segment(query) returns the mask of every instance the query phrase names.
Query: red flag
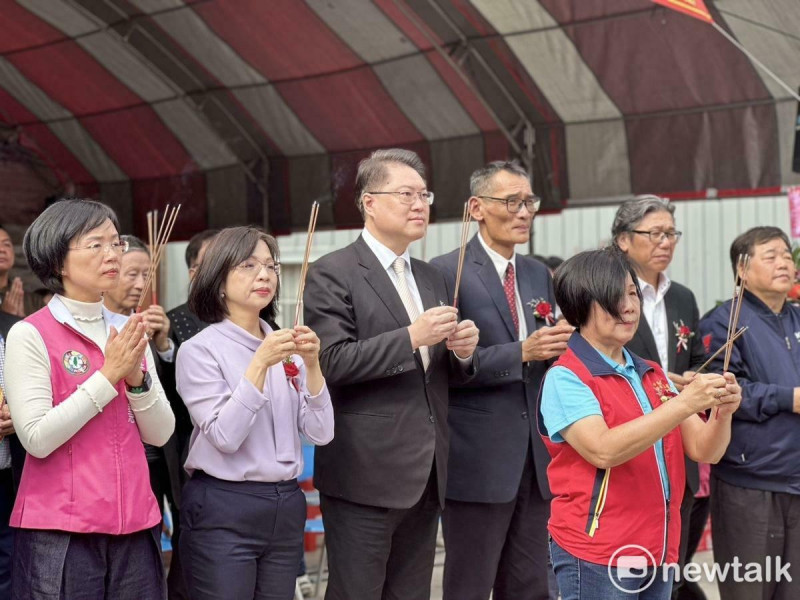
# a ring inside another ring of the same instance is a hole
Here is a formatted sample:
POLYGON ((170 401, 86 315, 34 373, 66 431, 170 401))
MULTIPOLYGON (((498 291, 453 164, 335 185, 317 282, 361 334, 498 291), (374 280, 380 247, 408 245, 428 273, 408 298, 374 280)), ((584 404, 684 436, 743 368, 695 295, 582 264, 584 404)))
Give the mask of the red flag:
POLYGON ((653 0, 654 2, 683 13, 708 23, 713 23, 713 19, 705 5, 704 0, 653 0))

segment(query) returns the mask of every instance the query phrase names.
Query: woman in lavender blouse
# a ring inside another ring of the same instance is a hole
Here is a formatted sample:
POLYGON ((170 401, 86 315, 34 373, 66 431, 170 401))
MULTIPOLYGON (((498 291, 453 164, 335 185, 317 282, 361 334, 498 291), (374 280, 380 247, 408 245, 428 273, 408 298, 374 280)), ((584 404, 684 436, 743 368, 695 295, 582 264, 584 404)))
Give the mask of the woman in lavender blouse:
POLYGON ((318 359, 320 340, 307 326, 274 330, 269 324, 276 317, 280 284, 278 247, 275 238, 254 227, 239 227, 222 230, 213 241, 191 286, 189 308, 202 320, 212 324, 179 348, 176 369, 177 388, 187 407, 194 426, 185 467, 192 477, 183 490, 180 549, 185 559, 185 575, 192 600, 219 598, 291 600, 302 553, 306 503, 296 479, 303 469, 300 433, 319 446, 328 443, 334 435, 333 411, 318 359))

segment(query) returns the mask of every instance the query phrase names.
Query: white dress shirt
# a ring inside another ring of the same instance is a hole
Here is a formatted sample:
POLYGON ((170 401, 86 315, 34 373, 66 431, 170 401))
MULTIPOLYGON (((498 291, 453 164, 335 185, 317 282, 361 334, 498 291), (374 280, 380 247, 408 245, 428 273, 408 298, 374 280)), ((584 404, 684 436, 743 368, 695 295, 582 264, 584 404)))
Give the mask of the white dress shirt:
POLYGON ((525 340, 528 334, 524 311, 519 290, 518 279, 519 275, 517 269, 515 261, 516 255, 516 251, 513 252, 511 259, 507 259, 488 246, 478 232, 478 239, 494 265, 500 279, 501 285, 504 284, 508 264, 514 264, 515 282, 515 295, 519 326, 519 340, 525 340))
MULTIPOLYGON (((379 241, 365 227, 362 231, 362 236, 367 245, 375 255, 382 267, 388 274, 396 290, 398 283, 397 275, 394 270, 393 263, 398 257, 402 257, 406 262, 405 276, 407 284, 413 300, 418 308, 421 315, 425 311, 417 285, 413 276, 409 252, 407 248, 401 256, 396 255, 393 251, 379 241)), ((472 361, 472 355, 466 358, 460 358, 454 351, 454 355, 461 365, 466 367, 470 365, 472 361)))
POLYGON ((640 278, 638 279, 643 298, 642 303, 642 312, 653 334, 658 352, 661 365, 664 371, 668 372, 668 346, 670 342, 668 338, 668 328, 666 308, 664 298, 672 282, 665 273, 661 273, 659 277, 658 289, 640 278))
POLYGON ((383 244, 365 228, 362 230, 362 237, 377 258, 382 267, 388 274, 396 290, 398 283, 397 275, 394 270, 393 263, 398 257, 402 257, 406 263, 405 275, 407 284, 413 300, 421 314, 425 311, 418 288, 413 275, 410 259, 410 255, 407 248, 402 255, 396 255, 393 251, 383 244))

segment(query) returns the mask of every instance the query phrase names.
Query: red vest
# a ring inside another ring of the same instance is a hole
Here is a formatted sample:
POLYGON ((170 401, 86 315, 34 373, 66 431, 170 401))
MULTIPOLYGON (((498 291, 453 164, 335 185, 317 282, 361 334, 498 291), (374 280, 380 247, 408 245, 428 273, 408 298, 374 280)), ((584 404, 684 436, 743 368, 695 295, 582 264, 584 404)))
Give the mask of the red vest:
MULTIPOLYGON (((51 529, 84 533, 126 534, 153 527, 161 520, 160 510, 151 489, 144 448, 126 396, 124 381, 117 383, 118 395, 64 444, 42 459, 27 455, 18 493, 10 522, 11 526, 32 529, 51 529)), ((57 320, 46 306, 26 319, 39 331, 45 343, 49 357, 54 406, 58 405, 104 364, 104 355, 96 344, 70 326, 57 320)))
MULTIPOLYGON (((614 553, 622 546, 635 545, 646 549, 650 554, 635 548, 626 548, 622 555, 646 557, 649 564, 677 563, 680 534, 680 508, 685 482, 685 464, 680 428, 676 427, 662 438, 672 500, 666 501, 654 446, 622 464, 608 469, 599 469, 588 462, 567 443, 552 443, 547 435, 542 436, 552 460, 548 468, 548 477, 553 495, 549 531, 554 541, 573 556, 597 564, 609 564, 614 553)), ((607 426, 612 428, 642 416, 643 412, 633 388, 623 376, 617 373, 577 334, 573 334, 568 351, 553 365, 566 367, 591 389, 598 400, 607 426)), ((660 365, 634 357, 634 362, 654 411, 662 404, 660 391, 668 384, 660 365)))

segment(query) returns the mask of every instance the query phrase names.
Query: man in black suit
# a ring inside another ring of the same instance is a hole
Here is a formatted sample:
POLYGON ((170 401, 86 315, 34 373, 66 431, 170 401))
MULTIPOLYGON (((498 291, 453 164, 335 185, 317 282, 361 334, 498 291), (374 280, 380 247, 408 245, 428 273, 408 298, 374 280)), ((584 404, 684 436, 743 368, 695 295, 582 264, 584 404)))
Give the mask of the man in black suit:
MULTIPOLYGON (((467 246, 459 292, 459 310, 462 317, 474 320, 481 333, 476 353, 482 369, 466 386, 451 386, 448 422, 451 434, 446 503, 443 519, 445 545, 444 600, 488 600, 491 594, 495 600, 539 600, 548 598, 547 522, 551 497, 546 472, 550 457, 537 431, 537 394, 549 360, 564 352, 574 327, 555 323, 553 315, 555 304, 551 277, 546 266, 530 257, 515 253, 516 244, 527 243, 539 200, 532 192, 529 174, 516 163, 494 162, 476 171, 471 178, 470 212, 480 229, 467 246)), ((432 260, 444 273, 449 285, 455 285, 458 250, 432 260)))
MULTIPOLYGON (((11 599, 11 572, 13 545, 13 529, 9 526, 9 522, 24 461, 25 453, 14 432, 13 425, 7 405, 4 400, 0 413, 0 467, 0 600, 11 599)), ((21 319, 16 316, 0 311, 0 389, 4 389, 5 343, 9 330, 14 323, 21 319)))
POLYGON ((304 296, 305 322, 321 339, 320 359, 334 407, 336 424, 334 441, 316 450, 314 483, 320 491, 330 569, 326 600, 429 600, 438 518, 445 488, 448 444, 447 415, 449 373, 466 381, 478 366, 472 357, 479 332, 471 321, 458 322, 443 275, 431 265, 409 258, 408 245, 425 235, 433 194, 427 191, 424 167, 417 154, 403 149, 378 150, 359 164, 355 198, 365 220, 365 229, 355 242, 320 259, 309 270, 304 296))
MULTIPOLYGON (((688 288, 669 279, 665 273, 682 233, 675 230, 674 213, 675 207, 669 201, 653 195, 642 195, 623 203, 617 211, 612 228, 613 241, 630 259, 638 275, 642 296, 642 311, 636 335, 626 347, 639 356, 659 363, 680 390, 688 382, 694 372, 704 361, 704 349, 698 328, 699 312, 694 295, 688 288)), ((683 491, 681 503, 681 536, 679 554, 681 567, 690 559, 695 550, 688 547, 690 521, 705 524, 709 510, 707 498, 695 500, 694 496, 699 487, 698 464, 686 458, 686 487, 683 491)), ((675 584, 672 596, 677 597, 684 582, 675 584)))

